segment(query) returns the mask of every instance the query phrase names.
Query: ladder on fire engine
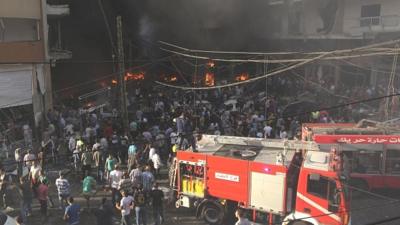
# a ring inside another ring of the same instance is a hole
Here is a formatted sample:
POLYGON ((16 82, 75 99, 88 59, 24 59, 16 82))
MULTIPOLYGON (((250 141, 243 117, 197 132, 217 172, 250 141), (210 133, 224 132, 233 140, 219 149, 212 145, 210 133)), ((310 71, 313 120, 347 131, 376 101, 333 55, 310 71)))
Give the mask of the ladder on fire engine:
POLYGON ((169 171, 169 186, 173 189, 175 189, 176 185, 177 169, 178 168, 177 163, 176 157, 175 157, 171 160, 171 164, 168 173, 169 171))
POLYGON ((209 135, 205 135, 204 134, 205 138, 209 138, 214 139, 214 142, 218 144, 229 144, 233 145, 252 146, 258 146, 267 148, 278 148, 288 150, 286 151, 293 150, 298 150, 319 151, 320 148, 317 143, 313 141, 290 140, 282 139, 270 139, 256 138, 246 137, 224 136, 209 135))

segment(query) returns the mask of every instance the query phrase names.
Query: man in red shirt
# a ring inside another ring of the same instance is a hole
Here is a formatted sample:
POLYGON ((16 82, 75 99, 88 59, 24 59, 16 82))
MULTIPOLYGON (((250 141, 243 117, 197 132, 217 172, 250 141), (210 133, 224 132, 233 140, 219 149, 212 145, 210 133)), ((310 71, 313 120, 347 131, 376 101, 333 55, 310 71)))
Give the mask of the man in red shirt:
POLYGON ((37 197, 40 203, 41 215, 42 213, 43 218, 46 218, 47 214, 47 210, 48 192, 48 186, 42 183, 41 182, 37 190, 37 197))

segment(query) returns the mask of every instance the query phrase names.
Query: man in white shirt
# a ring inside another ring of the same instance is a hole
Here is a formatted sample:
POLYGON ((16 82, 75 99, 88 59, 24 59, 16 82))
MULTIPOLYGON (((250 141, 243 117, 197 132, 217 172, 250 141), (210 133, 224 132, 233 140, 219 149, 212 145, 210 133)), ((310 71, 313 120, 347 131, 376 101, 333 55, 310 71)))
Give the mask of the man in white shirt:
POLYGON ((74 125, 72 123, 68 123, 65 127, 66 128, 64 128, 67 135, 72 135, 74 132, 74 125))
POLYGON ((148 158, 150 160, 152 160, 153 155, 156 153, 156 150, 154 146, 153 145, 152 143, 150 146, 150 148, 148 158))
POLYGON ((267 124, 263 129, 264 131, 264 138, 271 138, 272 127, 271 126, 267 124))
POLYGON ((113 206, 120 198, 120 194, 118 189, 119 185, 119 183, 123 175, 123 172, 119 169, 119 165, 116 165, 115 169, 112 171, 111 171, 109 176, 112 193, 112 200, 113 206))
POLYGON ((31 183, 33 186, 33 190, 36 191, 36 188, 39 186, 40 182, 39 180, 40 172, 42 169, 39 164, 38 161, 34 161, 33 165, 31 167, 29 176, 31 183))
POLYGON ((116 208, 120 210, 121 212, 122 217, 121 220, 121 225, 131 225, 130 215, 131 209, 131 207, 133 207, 134 198, 126 193, 125 191, 122 191, 122 196, 123 196, 119 204, 116 204, 116 208))
POLYGON ((162 166, 161 158, 160 157, 158 153, 156 152, 155 152, 152 157, 151 160, 152 160, 155 171, 155 177, 159 177, 160 173, 160 169, 162 166))
POLYGON ((71 136, 69 140, 68 147, 71 153, 72 152, 73 152, 76 146, 76 140, 74 136, 71 136))
POLYGON ((33 162, 36 158, 36 157, 32 152, 32 150, 28 150, 28 152, 24 157, 24 163, 26 167, 30 170, 30 169, 33 164, 33 162))

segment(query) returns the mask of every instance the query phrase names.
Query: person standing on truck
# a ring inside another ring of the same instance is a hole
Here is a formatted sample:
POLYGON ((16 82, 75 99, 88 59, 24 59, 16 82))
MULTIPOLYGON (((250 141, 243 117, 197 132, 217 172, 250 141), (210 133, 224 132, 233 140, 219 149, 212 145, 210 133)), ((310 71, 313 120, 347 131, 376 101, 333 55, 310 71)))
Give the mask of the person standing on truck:
POLYGON ((252 225, 252 224, 248 219, 244 217, 245 214, 243 210, 241 209, 237 209, 235 213, 235 215, 238 220, 235 224, 236 225, 252 225))

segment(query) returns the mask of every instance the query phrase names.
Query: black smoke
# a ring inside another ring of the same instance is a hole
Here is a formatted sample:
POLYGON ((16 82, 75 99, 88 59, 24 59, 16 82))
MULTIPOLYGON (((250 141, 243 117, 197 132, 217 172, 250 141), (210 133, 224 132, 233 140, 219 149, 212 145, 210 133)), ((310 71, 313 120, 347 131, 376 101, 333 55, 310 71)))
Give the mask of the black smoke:
POLYGON ((243 50, 247 49, 254 44, 253 40, 266 37, 269 28, 275 24, 269 24, 268 12, 269 8, 268 1, 262 0, 242 1, 244 0, 171 0, 167 1, 163 0, 130 0, 117 3, 129 24, 131 29, 135 30, 138 38, 148 42, 156 43, 159 39, 192 48, 214 49, 221 50, 243 50))

